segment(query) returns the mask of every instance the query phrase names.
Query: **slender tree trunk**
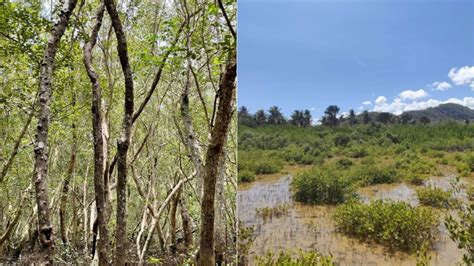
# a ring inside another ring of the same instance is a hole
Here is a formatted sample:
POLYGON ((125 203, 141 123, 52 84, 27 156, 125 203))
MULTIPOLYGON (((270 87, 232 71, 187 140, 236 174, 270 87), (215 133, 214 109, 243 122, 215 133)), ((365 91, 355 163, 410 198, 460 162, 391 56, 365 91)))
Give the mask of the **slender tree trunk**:
POLYGON ((176 225, 177 221, 176 217, 177 209, 180 198, 181 192, 181 188, 176 194, 173 199, 171 203, 169 217, 170 215, 170 250, 173 255, 176 251, 177 249, 176 236, 176 225))
MULTIPOLYGON (((70 185, 70 181, 74 173, 75 166, 76 162, 77 142, 77 138, 76 125, 74 122, 72 126, 73 142, 71 150, 71 155, 66 176, 64 180, 60 201, 59 213, 61 238, 64 244, 68 243, 67 234, 66 222, 67 217, 66 213, 67 205, 67 198, 69 190, 70 185)), ((75 98, 73 101, 73 106, 75 106, 75 98)))
POLYGON ((127 182, 127 153, 129 148, 130 142, 132 119, 134 108, 134 92, 132 72, 128 55, 127 42, 117 10, 113 0, 105 0, 105 5, 110 16, 117 40, 117 49, 125 81, 125 96, 124 111, 121 136, 118 142, 117 165, 118 174, 117 175, 117 203, 116 224, 117 222, 116 237, 115 264, 122 265, 126 264, 127 252, 126 224, 127 216, 127 200, 126 196, 127 182))
POLYGON ((3 234, 1 235, 0 240, 0 253, 3 249, 3 245, 10 237, 15 228, 18 223, 23 212, 26 206, 25 206, 27 202, 28 196, 32 186, 30 185, 26 190, 22 192, 22 196, 19 202, 17 211, 13 220, 9 221, 8 225, 3 234))
POLYGON ((17 139, 13 148, 13 150, 7 161, 3 167, 1 172, 0 173, 0 183, 3 181, 8 172, 8 171, 12 164, 14 159, 18 152, 21 141, 26 133, 29 127, 35 112, 34 110, 34 106, 36 103, 36 98, 35 100, 28 116, 27 122, 25 124, 20 134, 17 139))
POLYGON ((204 171, 203 197, 201 203, 201 220, 200 247, 198 257, 197 264, 201 266, 215 265, 214 246, 214 229, 215 201, 216 183, 219 166, 222 161, 220 158, 222 155, 226 136, 229 128, 234 107, 234 101, 236 70, 237 66, 234 53, 232 54, 221 78, 218 92, 219 102, 215 125, 211 133, 211 140, 206 155, 206 161, 204 171))
MULTIPOLYGON (((96 22, 94 26, 89 40, 84 47, 84 61, 88 75, 92 84, 92 115, 93 127, 94 149, 94 180, 95 198, 97 210, 97 223, 96 230, 98 229, 100 235, 98 245, 99 265, 106 265, 110 263, 108 256, 109 248, 106 203, 104 178, 106 170, 105 166, 104 149, 104 142, 101 109, 101 90, 98 77, 92 66, 92 50, 96 43, 98 33, 102 24, 102 21, 105 10, 105 6, 101 3, 96 15, 96 22)), ((95 249, 96 234, 94 234, 93 249, 95 249)))
POLYGON ((32 181, 35 187, 36 197, 36 201, 38 208, 38 229, 40 244, 40 250, 43 256, 44 261, 48 264, 53 264, 53 252, 54 246, 53 229, 51 225, 49 205, 47 177, 48 169, 48 134, 50 115, 51 89, 53 72, 54 60, 60 40, 64 33, 70 17, 76 5, 77 0, 69 0, 59 14, 59 20, 54 26, 46 47, 40 70, 40 88, 38 105, 39 109, 36 140, 34 151, 35 155, 35 172, 33 176, 32 181))
POLYGON ((184 242, 186 250, 189 251, 191 248, 193 244, 193 233, 191 227, 191 218, 186 205, 185 199, 182 197, 180 200, 179 205, 181 213, 182 225, 183 226, 184 242))

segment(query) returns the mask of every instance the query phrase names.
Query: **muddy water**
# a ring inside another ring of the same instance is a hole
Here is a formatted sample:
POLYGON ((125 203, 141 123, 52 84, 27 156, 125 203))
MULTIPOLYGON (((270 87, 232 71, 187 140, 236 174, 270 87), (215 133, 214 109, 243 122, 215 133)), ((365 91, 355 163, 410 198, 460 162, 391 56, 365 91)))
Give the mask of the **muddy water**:
MULTIPOLYGON (((258 181, 244 187, 240 187, 238 193, 239 219, 247 226, 255 226, 255 240, 249 252, 250 261, 269 250, 273 251, 284 250, 316 250, 326 255, 332 255, 337 263, 341 265, 416 265, 416 256, 400 252, 394 253, 389 253, 383 247, 374 244, 370 245, 362 243, 354 239, 340 234, 336 232, 334 221, 330 218, 334 207, 306 205, 292 201, 290 189, 291 177, 285 175, 284 177, 258 181), (270 217, 265 220, 256 213, 258 209, 266 207, 274 207, 283 204, 292 205, 287 214, 279 217, 270 217)), ((382 199, 402 200, 414 205, 418 204, 415 187, 403 184, 385 184, 363 188, 358 192, 363 200, 382 199)), ((454 265, 461 260, 462 254, 454 242, 449 239, 446 228, 440 223, 440 234, 433 248, 429 253, 432 265, 454 265)), ((448 176, 441 178, 433 178, 428 182, 447 189, 452 178, 448 176)))

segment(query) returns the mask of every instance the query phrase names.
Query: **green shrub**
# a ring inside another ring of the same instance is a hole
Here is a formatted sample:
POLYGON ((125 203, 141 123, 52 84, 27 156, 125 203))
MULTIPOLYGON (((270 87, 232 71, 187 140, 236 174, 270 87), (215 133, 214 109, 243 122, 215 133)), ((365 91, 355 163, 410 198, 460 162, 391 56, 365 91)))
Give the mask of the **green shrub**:
POLYGON ((408 203, 402 202, 385 201, 377 200, 368 204, 364 204, 359 202, 350 202, 337 207, 334 213, 333 217, 340 232, 360 239, 364 241, 377 243, 394 250, 400 250, 410 252, 415 252, 421 249, 424 244, 430 244, 434 239, 438 223, 438 217, 434 211, 425 207, 412 207, 408 203))
POLYGON ((437 207, 448 208, 450 205, 451 194, 449 191, 445 191, 442 189, 437 187, 433 187, 429 187, 421 188, 417 189, 417 195, 419 199, 420 203, 420 204, 428 206, 437 207))
POLYGON ((471 153, 466 156, 466 161, 468 168, 471 171, 469 172, 474 172, 474 153, 471 153))
POLYGON ((271 174, 279 172, 283 167, 283 161, 277 157, 278 153, 274 152, 260 151, 242 151, 244 152, 239 152, 238 169, 239 172, 245 170, 253 172, 256 174, 271 174))
POLYGON ((271 174, 276 173, 282 170, 283 166, 283 163, 279 160, 274 159, 272 160, 260 160, 256 162, 255 161, 255 165, 254 170, 256 174, 271 174))
POLYGON ((337 134, 334 138, 334 144, 337 146, 346 147, 350 141, 350 138, 348 136, 341 134, 337 134))
POLYGON ((363 185, 369 185, 387 183, 393 183, 399 180, 393 167, 386 166, 388 167, 369 165, 358 165, 357 167, 353 167, 349 174, 350 178, 361 183, 363 185))
POLYGON ((255 179, 255 173, 251 171, 247 170, 243 170, 238 172, 238 182, 253 182, 255 179))
POLYGON ((314 204, 332 204, 341 203, 351 198, 355 197, 355 187, 352 181, 345 177, 336 169, 332 167, 318 168, 314 167, 312 169, 302 172, 295 177, 292 184, 295 191, 294 195, 296 200, 302 202, 314 204))
POLYGON ((303 265, 314 266, 331 266, 335 265, 332 261, 331 256, 325 256, 315 251, 300 251, 296 254, 289 254, 291 253, 281 251, 281 252, 277 254, 270 251, 268 251, 265 255, 257 257, 256 261, 256 265, 261 266, 286 265, 284 266, 299 266, 303 265))
POLYGON ((368 154, 368 152, 366 148, 360 147, 358 148, 353 148, 349 150, 348 156, 354 158, 362 158, 367 156, 368 154))
POLYGON ((337 167, 340 169, 347 169, 351 167, 354 163, 350 160, 346 158, 342 158, 344 159, 340 159, 334 164, 336 164, 336 168, 337 167))

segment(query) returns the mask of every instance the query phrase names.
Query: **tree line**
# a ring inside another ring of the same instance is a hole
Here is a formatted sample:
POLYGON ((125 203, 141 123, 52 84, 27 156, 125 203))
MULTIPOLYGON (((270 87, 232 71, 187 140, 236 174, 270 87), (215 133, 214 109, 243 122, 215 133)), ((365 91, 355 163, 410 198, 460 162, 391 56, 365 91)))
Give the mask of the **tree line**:
POLYGON ((284 116, 279 107, 273 106, 269 108, 268 113, 262 109, 257 111, 252 115, 245 106, 240 106, 238 113, 238 120, 240 124, 252 127, 266 125, 278 125, 291 124, 300 127, 307 127, 311 126, 312 122, 312 116, 310 110, 295 110, 289 120, 284 116))
MULTIPOLYGON (((325 109, 324 114, 318 121, 321 125, 331 127, 341 125, 349 125, 378 123, 383 124, 417 124, 415 123, 427 124, 431 123, 430 119, 426 116, 423 116, 416 120, 411 114, 405 112, 398 116, 388 112, 370 113, 366 110, 359 114, 356 114, 354 110, 351 108, 347 114, 340 114, 340 108, 336 105, 330 105, 325 109)), ((309 110, 295 110, 289 119, 284 116, 278 106, 271 106, 267 112, 261 109, 252 114, 251 114, 246 106, 240 106, 238 113, 239 124, 251 127, 266 125, 280 125, 289 124, 301 127, 309 127, 313 125, 311 113, 309 110)))

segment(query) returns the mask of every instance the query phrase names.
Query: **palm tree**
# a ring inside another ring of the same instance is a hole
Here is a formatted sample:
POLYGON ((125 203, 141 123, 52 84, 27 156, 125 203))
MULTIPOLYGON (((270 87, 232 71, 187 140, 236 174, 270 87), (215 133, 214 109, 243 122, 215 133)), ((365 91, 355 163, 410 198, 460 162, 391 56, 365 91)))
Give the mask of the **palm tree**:
POLYGON ((331 126, 335 126, 337 125, 339 121, 337 117, 338 112, 339 114, 340 109, 338 106, 334 105, 329 105, 325 111, 325 115, 322 119, 321 121, 323 124, 324 125, 331 126))
POLYGON ((280 108, 276 106, 272 106, 269 110, 268 122, 269 124, 280 125, 285 123, 286 121, 283 115, 280 110, 280 108))
POLYGON ((258 126, 259 126, 263 125, 267 123, 267 116, 264 110, 260 109, 262 110, 259 110, 255 113, 254 118, 257 125, 258 126))

